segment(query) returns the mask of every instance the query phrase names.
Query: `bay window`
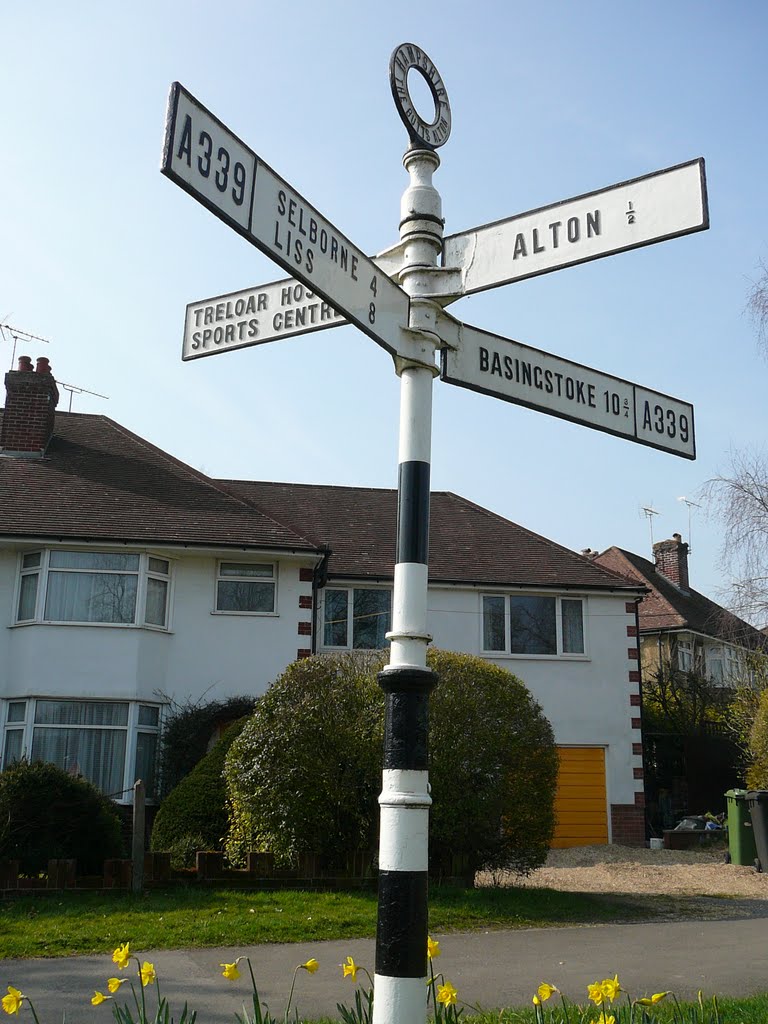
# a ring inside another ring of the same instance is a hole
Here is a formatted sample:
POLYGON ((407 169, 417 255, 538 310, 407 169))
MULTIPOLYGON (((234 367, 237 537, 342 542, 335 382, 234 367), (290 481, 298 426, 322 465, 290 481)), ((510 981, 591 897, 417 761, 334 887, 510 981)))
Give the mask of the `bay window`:
POLYGON ((59 548, 25 553, 21 558, 19 587, 16 615, 16 623, 38 622, 125 625, 142 625, 167 628, 170 578, 170 562, 166 559, 136 552, 103 552, 88 550, 67 550, 59 548))
POLYGON ((513 594, 509 595, 482 595, 482 649, 484 653, 539 656, 583 655, 585 651, 584 604, 583 599, 531 594, 513 594))

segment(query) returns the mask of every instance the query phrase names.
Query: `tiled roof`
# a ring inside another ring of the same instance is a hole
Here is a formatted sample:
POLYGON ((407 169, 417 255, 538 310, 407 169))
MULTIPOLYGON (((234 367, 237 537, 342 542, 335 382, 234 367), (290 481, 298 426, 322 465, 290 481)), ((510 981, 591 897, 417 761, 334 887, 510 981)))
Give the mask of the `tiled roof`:
POLYGON ((755 628, 705 596, 692 589, 683 592, 656 570, 652 562, 624 549, 613 546, 596 557, 596 561, 605 567, 649 586, 650 591, 643 599, 639 607, 640 633, 674 630, 689 630, 719 639, 748 646, 765 646, 765 637, 755 628))
POLYGON ((0 457, 0 535, 190 544, 194 545, 271 547, 281 549, 313 550, 315 545, 216 485, 214 481, 152 445, 105 416, 57 412, 54 435, 44 457, 0 457))
MULTIPOLYGON (((637 586, 563 547, 450 492, 433 492, 431 496, 429 577, 432 581, 549 587, 597 588, 636 591, 637 586)), ((397 507, 396 490, 388 489, 227 480, 218 483, 313 541, 332 550, 328 571, 333 578, 392 578, 394 573, 397 507)))

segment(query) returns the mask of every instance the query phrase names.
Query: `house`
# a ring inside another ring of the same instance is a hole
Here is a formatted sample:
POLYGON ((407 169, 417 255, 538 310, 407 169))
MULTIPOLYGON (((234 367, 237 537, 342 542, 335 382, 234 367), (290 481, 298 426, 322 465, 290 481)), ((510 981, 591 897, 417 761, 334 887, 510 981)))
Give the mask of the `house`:
MULTIPOLYGON (((386 646, 394 569, 397 496, 395 490, 214 479, 186 465, 106 417, 54 411, 59 392, 47 361, 23 359, 5 378, 7 397, 0 431, 0 623, 0 717, 3 767, 26 753, 87 776, 119 802, 128 802, 135 778, 151 782, 157 741, 169 702, 262 693, 289 662, 319 652, 386 646)), ((429 626, 437 646, 480 655, 513 671, 527 684, 552 723, 561 755, 556 845, 645 841, 636 603, 645 587, 449 492, 436 492, 431 499, 429 626)))
MULTIPOLYGON (((595 562, 648 588, 638 607, 642 679, 647 682, 662 672, 701 677, 723 688, 750 681, 755 655, 763 656, 768 649, 765 634, 691 587, 689 579, 689 547, 676 532, 671 539, 653 543, 653 562, 616 546, 592 555, 595 562)), ((707 735, 653 737, 646 728, 646 761, 656 761, 656 777, 649 771, 646 794, 649 804, 649 818, 667 827, 685 814, 724 809, 724 790, 738 784, 737 752, 725 733, 710 726, 707 735), (658 789, 665 790, 660 800, 658 789)))

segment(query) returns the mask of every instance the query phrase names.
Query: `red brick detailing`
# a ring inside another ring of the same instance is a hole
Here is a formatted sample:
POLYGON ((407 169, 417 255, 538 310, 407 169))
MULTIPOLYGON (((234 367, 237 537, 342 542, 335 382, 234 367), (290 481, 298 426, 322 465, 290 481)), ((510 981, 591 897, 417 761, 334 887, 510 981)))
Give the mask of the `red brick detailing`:
POLYGON ((628 648, 627 657, 631 660, 639 660, 639 653, 638 648, 628 648))
POLYGON ((312 609, 313 605, 313 599, 311 595, 301 595, 299 598, 299 608, 304 609, 312 609))
POLYGON ((310 649, 298 649, 297 654, 297 660, 311 657, 312 653, 310 649))
POLYGON ((643 767, 633 767, 633 775, 634 779, 638 780, 643 778, 643 767))
POLYGON ((5 410, 0 438, 0 447, 10 451, 41 452, 45 449, 53 432, 55 410, 59 395, 54 378, 47 368, 47 359, 38 359, 38 371, 31 371, 31 360, 26 360, 27 370, 10 371, 5 375, 6 395, 5 410))
POLYGON ((643 748, 642 743, 632 742, 632 751, 633 755, 637 755, 641 756, 643 752, 643 748))
POLYGON ((630 706, 639 707, 641 703, 641 699, 639 694, 630 694, 630 706))
POLYGON ((636 637, 638 634, 637 626, 633 625, 630 625, 626 627, 628 637, 636 637))
POLYGON ((631 682, 641 682, 641 674, 639 670, 630 670, 628 674, 629 680, 631 682))
POLYGON ((298 623, 298 634, 307 636, 311 635, 312 631, 312 626, 311 622, 302 622, 304 621, 298 623))
POLYGON ((645 808, 645 795, 643 791, 635 792, 634 798, 635 806, 641 808, 645 808))
POLYGON ((642 807, 637 805, 627 805, 611 804, 612 841, 618 844, 630 846, 645 846, 645 828, 644 813, 642 807))
POLYGON ((631 728, 640 730, 642 726, 642 722, 641 718, 631 718, 631 728))
POLYGON ((627 614, 634 614, 636 610, 636 604, 633 602, 625 602, 625 610, 627 614))
POLYGON ((300 568, 299 573, 299 580, 303 582, 312 582, 314 578, 314 573, 312 569, 308 568, 300 568))

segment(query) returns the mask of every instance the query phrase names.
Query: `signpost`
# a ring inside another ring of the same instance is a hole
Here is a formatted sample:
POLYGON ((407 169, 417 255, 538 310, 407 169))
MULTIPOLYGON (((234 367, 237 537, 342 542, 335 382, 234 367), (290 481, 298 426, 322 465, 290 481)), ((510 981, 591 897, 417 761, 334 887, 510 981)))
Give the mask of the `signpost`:
POLYGON ((690 459, 695 459, 693 407, 689 404, 509 339, 463 324, 459 328, 459 346, 442 350, 441 380, 654 447, 690 459))
POLYGON ((443 306, 471 293, 709 227, 703 161, 697 160, 444 239, 441 199, 431 180, 441 161, 436 152, 452 132, 446 87, 433 62, 421 48, 407 42, 396 48, 390 60, 390 83, 395 103, 410 140, 403 162, 411 180, 401 199, 400 244, 371 260, 180 85, 174 82, 169 99, 162 171, 295 278, 188 305, 182 356, 190 359, 351 322, 392 354, 401 385, 398 510, 389 664, 378 676, 386 697, 379 865, 379 892, 373 1024, 423 1024, 426 1015, 428 820, 428 697, 437 679, 426 667, 428 555, 432 381, 439 372, 434 356, 441 347, 443 380, 689 458, 695 458, 693 410, 690 404, 462 323, 444 313, 443 306), (431 119, 416 112, 408 82, 410 72, 421 75, 430 90, 434 108, 431 119))

